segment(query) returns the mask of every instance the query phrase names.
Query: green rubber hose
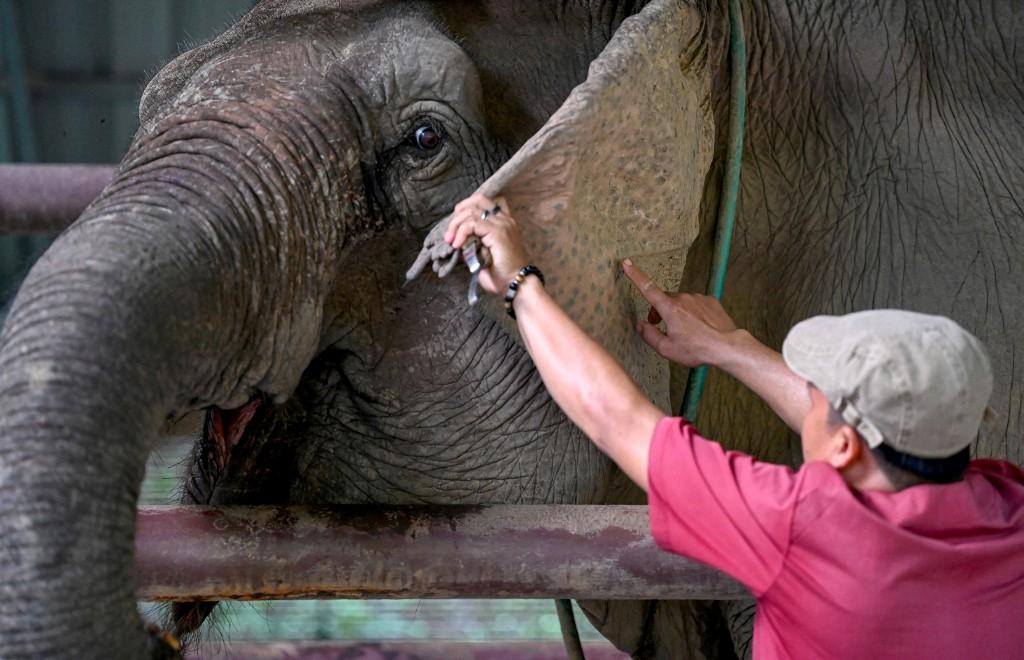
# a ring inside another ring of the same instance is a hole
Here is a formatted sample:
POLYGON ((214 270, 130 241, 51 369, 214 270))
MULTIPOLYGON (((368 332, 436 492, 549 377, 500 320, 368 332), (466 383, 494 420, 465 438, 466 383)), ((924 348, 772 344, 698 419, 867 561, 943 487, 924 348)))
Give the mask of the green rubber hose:
MULTIPOLYGON (((727 161, 721 191, 715 241, 715 250, 708 293, 720 301, 723 294, 734 227, 740 180, 744 140, 746 105, 746 79, 747 57, 743 22, 738 0, 729 0, 731 92, 727 161)), ((703 365, 690 371, 685 391, 681 413, 683 417, 695 424, 707 374, 707 367, 703 365)))
MULTIPOLYGON (((742 160, 746 107, 746 45, 739 0, 729 0, 731 91, 728 154, 720 201, 715 243, 716 248, 712 268, 712 277, 709 288, 710 294, 720 301, 723 293, 735 220, 742 160)), ((584 658, 570 599, 557 599, 556 606, 568 657, 574 660, 584 658)), ((690 371, 682 408, 682 415, 692 422, 695 422, 706 376, 706 365, 690 371)))

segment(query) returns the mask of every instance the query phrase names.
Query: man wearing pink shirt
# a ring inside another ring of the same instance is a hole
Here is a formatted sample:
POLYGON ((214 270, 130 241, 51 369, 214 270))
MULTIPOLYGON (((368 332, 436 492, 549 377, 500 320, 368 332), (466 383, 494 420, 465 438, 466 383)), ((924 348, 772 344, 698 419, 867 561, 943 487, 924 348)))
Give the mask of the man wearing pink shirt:
POLYGON ((890 310, 809 319, 792 329, 779 355, 736 326, 717 302, 704 296, 668 296, 627 259, 622 269, 653 306, 653 320, 665 320, 665 333, 649 322, 638 323, 638 332, 660 355, 689 367, 705 363, 722 369, 759 394, 801 437, 805 462, 801 470, 761 462, 705 439, 685 419, 669 417, 652 405, 614 359, 575 325, 545 292, 541 274, 529 264, 516 224, 503 201, 474 196, 457 205, 446 239, 457 248, 472 234, 490 248, 494 261, 479 280, 487 291, 501 294, 552 397, 568 416, 649 495, 652 532, 660 547, 713 565, 744 583, 757 598, 754 657, 969 657, 1010 658, 1024 653, 1024 472, 1006 461, 970 460, 969 445, 975 438, 992 389, 991 367, 981 343, 948 318, 890 310))

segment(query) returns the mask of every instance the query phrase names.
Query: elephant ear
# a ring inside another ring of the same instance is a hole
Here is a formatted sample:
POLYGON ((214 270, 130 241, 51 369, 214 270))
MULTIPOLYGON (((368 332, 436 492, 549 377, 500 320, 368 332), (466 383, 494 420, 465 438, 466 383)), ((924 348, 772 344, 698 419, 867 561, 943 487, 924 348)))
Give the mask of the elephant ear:
MULTIPOLYGON (((629 256, 667 290, 677 290, 687 249, 696 238, 701 197, 712 156, 714 136, 710 102, 710 70, 703 40, 705 23, 697 10, 677 0, 658 0, 623 23, 600 56, 591 64, 587 80, 575 88, 563 105, 517 153, 478 189, 487 196, 504 195, 522 228, 529 254, 546 275, 548 290, 574 320, 621 361, 658 405, 668 409, 668 364, 640 341, 632 329, 638 315, 648 308, 619 271, 619 260, 629 256)), ((442 273, 450 269, 454 255, 442 241, 447 219, 432 230, 411 277, 429 261, 442 273)))

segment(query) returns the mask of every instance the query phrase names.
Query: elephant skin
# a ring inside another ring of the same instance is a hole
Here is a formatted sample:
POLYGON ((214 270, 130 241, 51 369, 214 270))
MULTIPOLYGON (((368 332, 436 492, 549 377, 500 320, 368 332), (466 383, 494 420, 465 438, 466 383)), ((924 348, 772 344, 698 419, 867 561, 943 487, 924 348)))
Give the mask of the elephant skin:
MULTIPOLYGON (((35 265, 13 303, 0 337, 0 635, 5 657, 134 657, 174 654, 156 635, 146 635, 134 603, 131 554, 135 506, 147 451, 165 422, 201 409, 205 416, 183 489, 184 502, 235 504, 642 502, 642 495, 555 407, 496 301, 467 308, 465 272, 403 284, 408 266, 452 258, 436 238, 453 204, 475 190, 506 194, 557 300, 620 360, 665 412, 677 405, 683 373, 669 371, 629 330, 645 309, 616 271, 617 259, 630 255, 670 289, 701 290, 707 282, 724 151, 729 99, 724 2, 390 2, 367 0, 265 0, 220 37, 179 57, 150 81, 140 107, 141 126, 113 182, 35 265)), ((959 2, 938 11, 920 0, 856 5, 770 0, 744 6, 749 58, 747 142, 726 303, 740 325, 777 347, 791 324, 809 315, 890 306, 950 315, 987 342, 996 366, 995 425, 981 434, 975 452, 1021 462, 1021 286, 1015 272, 1022 246, 1018 112, 1022 104, 1019 15, 1008 2, 959 2)), ((586 602, 587 615, 618 647, 639 658, 732 657, 748 653, 751 604, 586 602)), ((752 395, 724 376, 710 375, 699 422, 707 434, 765 459, 796 463, 799 445, 752 395)), ((207 603, 175 606, 171 622, 180 633, 196 629, 211 610, 207 603)))

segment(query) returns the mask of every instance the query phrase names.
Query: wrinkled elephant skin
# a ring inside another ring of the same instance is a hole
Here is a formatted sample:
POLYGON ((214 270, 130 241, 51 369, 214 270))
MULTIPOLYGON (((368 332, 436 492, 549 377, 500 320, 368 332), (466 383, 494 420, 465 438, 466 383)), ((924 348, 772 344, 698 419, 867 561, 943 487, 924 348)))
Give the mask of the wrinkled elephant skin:
MULTIPOLYGON (((171 62, 147 87, 140 109, 141 126, 112 185, 35 265, 11 307, 0 341, 0 640, 10 657, 137 657, 170 652, 157 636, 146 637, 134 603, 131 555, 135 506, 147 451, 164 421, 201 409, 205 416, 183 489, 185 502, 233 504, 642 502, 642 496, 551 402, 508 320, 494 299, 469 309, 463 269, 440 281, 429 273, 402 287, 407 268, 453 256, 437 239, 453 203, 475 190, 507 196, 554 297, 621 361, 658 405, 670 411, 682 381, 630 331, 644 307, 618 272, 617 261, 630 255, 670 289, 702 290, 707 280, 729 108, 723 2, 534 2, 266 0, 221 36, 171 62)), ((958 3, 939 12, 916 0, 852 7, 770 0, 745 7, 749 60, 747 147, 726 303, 739 323, 776 347, 792 323, 811 314, 892 306, 950 315, 987 341, 998 370, 994 406, 1002 423, 982 433, 976 452, 1021 461, 1022 361, 1015 361, 1024 296, 1013 268, 1022 258, 1020 133, 1019 20, 1007 2, 958 3)), ((583 608, 605 636, 637 658, 726 657, 748 653, 750 605, 586 602, 583 608)), ((747 391, 712 373, 699 420, 708 434, 769 460, 796 461, 793 439, 747 391)), ((212 607, 176 605, 172 623, 180 633, 197 629, 212 607)))

